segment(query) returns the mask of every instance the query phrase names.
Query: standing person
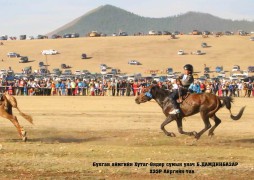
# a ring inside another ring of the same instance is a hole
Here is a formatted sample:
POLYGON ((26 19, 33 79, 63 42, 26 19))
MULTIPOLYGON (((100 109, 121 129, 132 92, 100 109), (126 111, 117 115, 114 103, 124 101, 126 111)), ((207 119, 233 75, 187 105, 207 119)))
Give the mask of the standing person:
POLYGON ((254 96, 254 82, 252 82, 252 96, 254 96))
POLYGON ((231 97, 233 94, 233 88, 234 90, 233 82, 229 83, 229 96, 231 97))
POLYGON ((108 82, 107 80, 107 85, 106 89, 107 87, 106 91, 107 89, 106 94, 108 96, 112 96, 112 88, 111 83, 112 83, 110 79, 108 82))
POLYGON ((204 93, 206 89, 206 86, 204 82, 201 82, 200 85, 201 92, 204 93))
POLYGON ((251 82, 249 82, 247 86, 247 89, 248 97, 250 97, 252 92, 253 86, 251 82))
POLYGON ((60 85, 61 92, 61 96, 66 96, 66 86, 63 80, 60 85))
POLYGON ((25 82, 23 78, 19 81, 19 90, 20 94, 22 94, 24 90, 24 88, 25 82))
POLYGON ((78 81, 78 95, 83 95, 84 83, 83 81, 79 80, 78 81))
POLYGON ((222 96, 225 96, 223 97, 227 96, 226 88, 227 89, 225 82, 224 84, 223 82, 222 87, 222 96))
POLYGON ((23 95, 26 96, 27 96, 27 84, 25 83, 23 87, 23 95))
POLYGON ((88 85, 86 81, 87 80, 83 80, 83 86, 84 86, 83 90, 83 94, 84 96, 88 95, 88 85))
POLYGON ((119 96, 120 87, 122 86, 120 86, 122 82, 121 81, 120 79, 118 82, 117 80, 116 89, 117 94, 115 95, 119 96))
POLYGON ((182 81, 176 82, 178 85, 179 86, 180 84, 180 88, 171 94, 170 93, 170 98, 174 108, 173 109, 169 114, 176 114, 180 113, 180 112, 177 101, 175 101, 179 98, 179 94, 181 96, 186 93, 187 93, 188 90, 190 85, 193 83, 194 79, 192 74, 193 72, 193 66, 191 64, 187 64, 183 67, 184 71, 184 75, 182 79, 182 81))
POLYGON ((137 81, 135 81, 132 86, 133 90, 133 95, 136 96, 139 88, 138 85, 137 81))
POLYGON ((45 94, 45 89, 46 85, 45 80, 41 80, 40 87, 41 92, 40 90, 40 92, 43 97, 45 94))
POLYGON ((115 96, 116 88, 116 82, 114 78, 113 81, 111 83, 111 88, 112 96, 115 96))
POLYGON ((219 97, 219 91, 218 93, 219 89, 219 84, 216 80, 212 85, 212 91, 216 96, 217 92, 219 97))
POLYGON ((71 95, 74 96, 75 96, 75 94, 76 82, 73 80, 72 79, 70 84, 71 86, 71 95))
POLYGON ((55 89, 56 87, 56 94, 59 95, 61 94, 61 92, 60 88, 61 82, 59 81, 57 81, 56 85, 55 89))
POLYGON ((199 83, 196 79, 190 86, 189 88, 190 92, 197 93, 201 93, 201 91, 199 83))
POLYGON ((46 95, 49 96, 51 93, 51 88, 52 88, 50 80, 47 80, 47 82, 46 87, 47 91, 46 95))
POLYGON ((244 83, 243 86, 244 97, 246 97, 248 88, 247 83, 244 83))
POLYGON ((242 96, 243 84, 242 82, 238 82, 237 85, 237 97, 238 97, 242 96))
POLYGON ((14 84, 15 90, 14 94, 15 92, 15 95, 18 95, 20 91, 19 86, 19 80, 16 80, 14 84))
POLYGON ((125 80, 123 80, 121 86, 121 96, 125 96, 125 93, 127 85, 125 80))
POLYGON ((56 93, 56 86, 55 82, 52 81, 51 86, 51 96, 54 96, 56 93))
POLYGON ((131 84, 128 80, 126 86, 126 96, 130 96, 131 88, 131 84))

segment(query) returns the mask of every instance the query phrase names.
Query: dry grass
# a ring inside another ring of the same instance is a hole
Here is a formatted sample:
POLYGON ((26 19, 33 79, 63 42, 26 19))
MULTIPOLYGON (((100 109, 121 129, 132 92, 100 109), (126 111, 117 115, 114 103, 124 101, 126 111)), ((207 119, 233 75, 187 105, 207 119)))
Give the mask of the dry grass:
MULTIPOLYGON (((176 132, 177 138, 166 137, 160 129, 160 125, 163 121, 164 117, 157 103, 148 103, 140 105, 135 105, 133 97, 23 97, 17 96, 18 104, 23 111, 34 116, 34 127, 18 116, 19 121, 27 131, 29 139, 27 143, 21 142, 13 125, 7 119, 1 119, 0 124, 1 130, 0 145, 0 179, 100 179, 166 179, 170 178, 177 179, 245 179, 254 176, 253 127, 254 123, 252 117, 253 99, 243 98, 236 98, 232 111, 235 115, 242 106, 247 105, 244 115, 239 121, 232 121, 229 117, 229 112, 225 109, 220 110, 217 115, 222 119, 222 123, 215 131, 215 135, 211 140, 206 133, 197 142, 193 138, 178 134, 175 121, 166 127, 170 131, 176 132), (150 167, 94 167, 92 162, 159 162, 163 163, 174 162, 188 162, 192 163, 201 162, 233 162, 239 162, 238 167, 164 167, 163 169, 175 170, 180 169, 189 169, 194 170, 195 174, 150 174, 150 167)), ((185 131, 199 130, 203 128, 203 122, 198 115, 186 118, 183 123, 185 131)))

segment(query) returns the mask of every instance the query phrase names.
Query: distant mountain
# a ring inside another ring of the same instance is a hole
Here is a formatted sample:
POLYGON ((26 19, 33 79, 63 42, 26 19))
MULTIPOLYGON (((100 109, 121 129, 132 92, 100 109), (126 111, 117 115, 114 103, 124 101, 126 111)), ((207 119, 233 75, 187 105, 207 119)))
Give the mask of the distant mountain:
POLYGON ((241 29, 247 32, 254 31, 254 21, 250 21, 240 20, 235 21, 227 19, 223 19, 206 13, 193 12, 189 12, 184 14, 162 18, 153 18, 143 17, 132 13, 114 6, 109 5, 105 5, 97 8, 91 11, 63 26, 47 34, 48 35, 57 34, 62 35, 66 33, 78 33, 83 36, 92 31, 96 31, 101 32, 107 34, 117 33, 120 31, 124 31, 129 34, 133 34, 139 32, 148 33, 149 30, 153 30, 162 31, 166 30, 171 32, 175 31, 179 31, 184 33, 188 33, 195 29, 202 31, 208 30, 212 32, 225 31, 232 31, 234 32, 241 29))

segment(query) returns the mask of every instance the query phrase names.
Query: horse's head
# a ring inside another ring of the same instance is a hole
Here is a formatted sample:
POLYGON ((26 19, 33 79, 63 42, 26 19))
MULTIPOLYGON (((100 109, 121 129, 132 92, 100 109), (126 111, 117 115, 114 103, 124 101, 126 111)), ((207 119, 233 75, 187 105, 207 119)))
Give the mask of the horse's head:
POLYGON ((135 100, 135 101, 137 104, 144 103, 148 101, 149 101, 154 98, 152 91, 152 89, 154 86, 155 85, 150 85, 150 86, 145 88, 140 94, 140 95, 137 96, 135 100))

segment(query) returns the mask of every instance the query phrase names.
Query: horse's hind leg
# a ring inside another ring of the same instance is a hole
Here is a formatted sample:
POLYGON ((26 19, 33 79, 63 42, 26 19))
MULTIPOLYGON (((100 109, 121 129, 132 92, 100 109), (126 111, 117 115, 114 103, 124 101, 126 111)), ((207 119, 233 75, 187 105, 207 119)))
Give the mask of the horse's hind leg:
POLYGON ((205 125, 205 128, 203 129, 199 132, 197 134, 195 137, 197 139, 199 139, 203 133, 209 129, 210 127, 211 129, 211 123, 210 125, 209 116, 208 118, 207 113, 202 111, 201 114, 201 116, 205 125))
POLYGON ((27 139, 26 135, 26 131, 21 127, 16 117, 16 116, 11 115, 5 112, 4 112, 0 114, 2 115, 1 116, 10 120, 14 125, 16 127, 19 134, 23 141, 26 141, 27 139))
POLYGON ((165 128, 165 126, 174 120, 176 120, 171 116, 169 115, 161 125, 161 130, 168 136, 175 137, 176 135, 172 132, 168 132, 165 128))
POLYGON ((178 130, 180 134, 184 134, 190 136, 196 136, 197 134, 198 133, 194 131, 192 132, 187 132, 183 131, 182 122, 182 118, 180 117, 181 118, 177 118, 176 122, 177 121, 178 130))
POLYGON ((221 120, 215 115, 210 118, 213 119, 215 123, 215 124, 209 131, 208 136, 212 136, 211 137, 215 134, 213 133, 215 129, 221 122, 221 120))

